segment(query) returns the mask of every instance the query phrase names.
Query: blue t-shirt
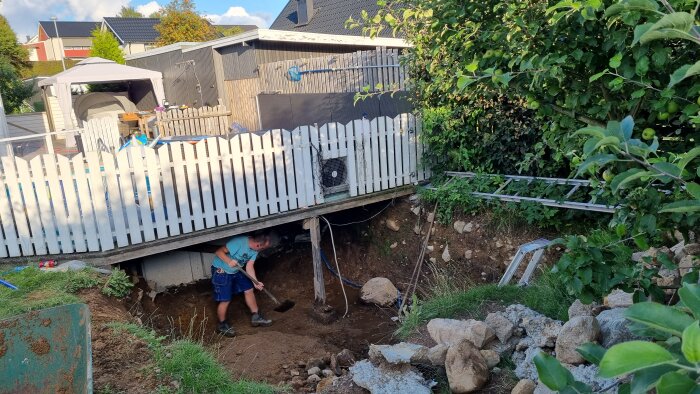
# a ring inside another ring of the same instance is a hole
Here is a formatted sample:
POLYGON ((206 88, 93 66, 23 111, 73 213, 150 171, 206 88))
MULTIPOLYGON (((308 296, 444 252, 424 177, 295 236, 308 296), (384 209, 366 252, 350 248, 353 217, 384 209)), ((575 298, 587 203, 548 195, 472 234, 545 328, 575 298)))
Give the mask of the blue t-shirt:
MULTIPOLYGON (((226 247, 228 250, 228 256, 235 261, 237 261, 240 267, 244 267, 247 262, 256 259, 258 252, 249 247, 248 236, 235 236, 226 243, 226 247)), ((239 268, 232 268, 217 256, 216 256, 211 264, 215 267, 223 269, 227 273, 232 274, 237 272, 239 268)))

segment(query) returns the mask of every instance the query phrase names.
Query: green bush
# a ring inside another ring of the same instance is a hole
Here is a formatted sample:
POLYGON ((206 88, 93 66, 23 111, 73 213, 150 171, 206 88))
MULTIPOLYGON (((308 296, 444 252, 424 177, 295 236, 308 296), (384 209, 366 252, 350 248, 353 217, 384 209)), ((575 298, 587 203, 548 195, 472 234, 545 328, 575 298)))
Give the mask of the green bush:
POLYGON ((123 271, 117 268, 113 268, 112 272, 107 281, 102 289, 103 294, 117 298, 122 298, 126 296, 130 293, 133 284, 127 274, 123 271))

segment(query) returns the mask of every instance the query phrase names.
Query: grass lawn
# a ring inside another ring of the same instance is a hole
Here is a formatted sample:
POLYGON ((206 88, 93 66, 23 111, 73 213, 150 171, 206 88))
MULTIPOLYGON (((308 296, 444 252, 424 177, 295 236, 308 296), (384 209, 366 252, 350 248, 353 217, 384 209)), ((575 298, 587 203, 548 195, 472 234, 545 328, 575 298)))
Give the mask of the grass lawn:
POLYGON ((428 296, 417 301, 406 316, 397 333, 402 338, 406 338, 433 318, 450 318, 467 315, 476 318, 483 319, 488 312, 481 309, 487 303, 495 302, 505 305, 519 303, 550 317, 564 321, 568 320, 568 309, 574 299, 568 295, 560 284, 550 272, 541 276, 533 283, 526 287, 509 286, 499 287, 495 284, 481 285, 476 285, 467 289, 458 289, 447 287, 436 286, 428 296))

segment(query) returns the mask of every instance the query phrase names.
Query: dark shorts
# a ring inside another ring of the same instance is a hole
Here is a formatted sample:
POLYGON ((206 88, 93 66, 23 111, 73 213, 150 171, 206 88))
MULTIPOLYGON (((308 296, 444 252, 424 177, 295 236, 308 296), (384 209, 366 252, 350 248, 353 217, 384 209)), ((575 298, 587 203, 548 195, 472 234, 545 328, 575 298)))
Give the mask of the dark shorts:
POLYGON ((239 272, 233 274, 229 274, 212 266, 212 282, 214 289, 214 299, 218 302, 223 302, 230 301, 233 296, 254 288, 252 281, 239 272))

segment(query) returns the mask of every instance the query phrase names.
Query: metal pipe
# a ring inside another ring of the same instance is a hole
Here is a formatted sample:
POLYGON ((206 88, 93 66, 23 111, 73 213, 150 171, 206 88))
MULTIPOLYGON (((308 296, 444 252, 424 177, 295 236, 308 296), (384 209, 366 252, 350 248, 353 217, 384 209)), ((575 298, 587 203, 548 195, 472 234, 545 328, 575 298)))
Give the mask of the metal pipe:
POLYGON ((60 55, 63 71, 65 71, 66 70, 64 58, 64 51, 62 41, 61 41, 59 33, 56 22, 57 18, 56 16, 52 16, 51 19, 53 22, 55 28, 56 36, 60 48, 60 55))

